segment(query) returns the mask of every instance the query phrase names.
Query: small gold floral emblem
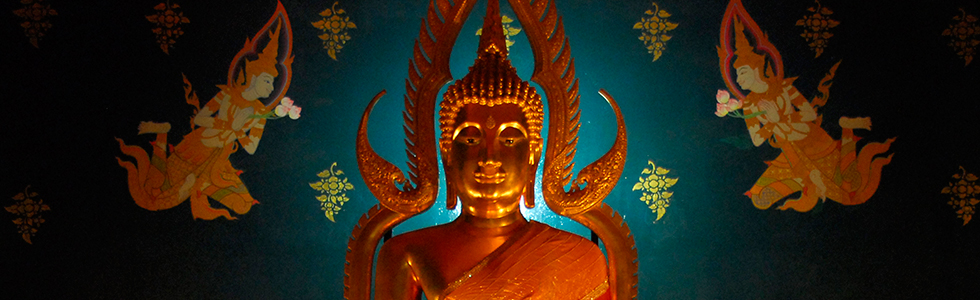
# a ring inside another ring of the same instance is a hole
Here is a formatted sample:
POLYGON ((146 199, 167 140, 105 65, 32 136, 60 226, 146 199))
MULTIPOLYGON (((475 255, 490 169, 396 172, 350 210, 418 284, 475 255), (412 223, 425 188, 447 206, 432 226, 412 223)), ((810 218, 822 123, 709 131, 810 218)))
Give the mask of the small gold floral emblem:
POLYGON ((40 3, 44 0, 19 0, 25 6, 12 12, 25 20, 20 24, 24 31, 30 42, 35 48, 39 47, 39 41, 52 26, 48 18, 50 16, 56 16, 57 12, 48 5, 40 3))
POLYGON ((16 215, 17 218, 12 221, 18 228, 20 234, 27 243, 32 244, 31 237, 36 234, 40 225, 46 221, 39 215, 43 211, 49 211, 51 208, 40 199, 36 199, 38 195, 37 193, 28 191, 31 186, 26 186, 24 192, 16 195, 11 198, 18 203, 5 207, 5 210, 16 215))
POLYGON ((949 27, 942 32, 942 36, 950 36, 950 41, 948 45, 954 49, 960 57, 965 60, 965 66, 970 64, 977 47, 980 42, 980 23, 978 23, 978 18, 972 15, 967 15, 965 10, 960 7, 961 15, 952 17, 955 24, 950 24, 949 27))
POLYGON ((646 15, 651 16, 648 18, 641 18, 641 21, 634 24, 633 28, 643 30, 642 34, 639 38, 645 45, 648 52, 654 54, 653 61, 659 60, 665 49, 666 43, 673 37, 665 34, 668 32, 675 29, 679 23, 673 23, 666 20, 672 15, 665 10, 661 10, 656 2, 653 2, 654 9, 645 11, 646 15))
POLYGON ((321 178, 320 180, 309 184, 312 188, 320 192, 320 195, 315 198, 321 203, 321 208, 325 213, 325 215, 330 221, 335 222, 334 215, 338 213, 349 198, 345 195, 346 191, 353 190, 354 186, 349 182, 341 169, 334 170, 338 163, 334 162, 329 169, 321 172, 316 175, 321 178))
MULTIPOLYGON (((521 28, 514 27, 510 24, 515 20, 505 15, 501 15, 501 21, 503 28, 503 32, 505 36, 506 42, 506 47, 509 49, 515 42, 511 37, 515 36, 521 32, 521 28)), ((482 27, 476 31, 476 35, 478 36, 482 35, 482 27)))
POLYGON ((336 8, 339 2, 335 2, 331 8, 320 12, 322 19, 312 23, 313 26, 324 31, 318 37, 322 40, 324 49, 327 49, 328 54, 333 60, 337 60, 336 55, 351 38, 348 33, 349 29, 357 29, 356 25, 346 16, 341 16, 346 14, 345 10, 336 8))
POLYGON ((815 57, 819 57, 827 46, 828 40, 834 35, 828 31, 841 23, 828 17, 834 13, 828 8, 824 7, 820 4, 819 0, 815 0, 817 7, 810 7, 806 10, 814 14, 806 15, 801 19, 797 21, 795 25, 803 27, 804 31, 800 36, 805 38, 811 50, 815 52, 815 57))
POLYGON ((158 43, 163 52, 169 54, 169 48, 175 44, 177 38, 181 36, 184 32, 181 27, 181 24, 186 24, 190 22, 188 18, 183 16, 179 5, 175 3, 171 4, 169 1, 166 3, 161 3, 155 6, 156 14, 145 16, 147 20, 157 26, 152 31, 156 35, 158 43))
POLYGON ((980 202, 980 185, 977 184, 978 177, 976 175, 969 173, 961 166, 961 173, 952 175, 953 181, 947 186, 942 189, 941 193, 950 195, 950 199, 947 203, 953 207, 956 211, 958 218, 962 219, 964 227, 970 221, 975 210, 975 206, 980 202))
POLYGON ((657 218, 654 222, 658 221, 662 218, 670 204, 673 193, 669 189, 677 183, 678 178, 671 178, 665 177, 671 170, 656 166, 652 160, 647 162, 650 167, 643 170, 641 174, 649 176, 639 178, 639 182, 634 185, 632 189, 634 191, 641 190, 643 194, 640 199, 655 213, 657 214, 657 218))

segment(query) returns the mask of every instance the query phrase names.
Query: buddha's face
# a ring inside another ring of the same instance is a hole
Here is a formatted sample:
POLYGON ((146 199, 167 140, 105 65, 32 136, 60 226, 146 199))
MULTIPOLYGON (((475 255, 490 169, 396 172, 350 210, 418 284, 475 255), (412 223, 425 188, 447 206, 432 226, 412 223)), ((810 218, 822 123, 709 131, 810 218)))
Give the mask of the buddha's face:
POLYGON ((264 72, 257 76, 253 75, 250 80, 249 89, 253 89, 259 98, 265 98, 269 97, 274 89, 275 88, 273 84, 275 77, 268 73, 264 72))
POLYGON ((447 179, 454 182, 464 213, 483 218, 499 218, 518 210, 521 196, 528 181, 534 174, 531 163, 531 154, 537 157, 538 153, 532 153, 526 119, 520 107, 513 104, 498 105, 491 107, 474 104, 466 104, 457 114, 449 160, 447 164, 447 179))

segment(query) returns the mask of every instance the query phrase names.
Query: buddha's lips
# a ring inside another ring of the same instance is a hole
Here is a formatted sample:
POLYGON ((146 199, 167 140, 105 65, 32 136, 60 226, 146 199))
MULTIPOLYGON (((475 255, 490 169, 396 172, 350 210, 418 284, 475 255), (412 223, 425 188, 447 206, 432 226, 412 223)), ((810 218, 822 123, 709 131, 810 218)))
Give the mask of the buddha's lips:
POLYGON ((484 184, 498 184, 503 182, 507 174, 503 173, 486 174, 482 172, 475 172, 474 176, 477 183, 484 184))

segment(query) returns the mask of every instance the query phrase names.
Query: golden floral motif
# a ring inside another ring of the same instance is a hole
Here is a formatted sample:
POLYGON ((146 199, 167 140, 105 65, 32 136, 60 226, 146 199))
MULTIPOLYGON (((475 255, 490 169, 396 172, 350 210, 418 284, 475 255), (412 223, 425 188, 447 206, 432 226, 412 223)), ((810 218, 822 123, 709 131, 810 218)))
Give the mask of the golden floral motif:
POLYGON ((44 0, 21 0, 22 8, 13 11, 14 14, 24 19, 20 24, 24 31, 30 42, 35 48, 39 47, 38 42, 52 26, 48 18, 50 16, 56 16, 57 12, 48 5, 40 3, 44 0))
MULTIPOLYGON (((516 42, 510 38, 520 33, 522 29, 515 27, 511 26, 511 23, 515 20, 505 15, 501 15, 501 21, 506 41, 506 46, 508 49, 516 42)), ((478 36, 482 35, 482 27, 476 31, 476 35, 478 36)))
POLYGON ((43 211, 49 211, 51 208, 40 199, 36 199, 38 195, 36 192, 29 192, 29 184, 23 192, 16 195, 11 198, 18 203, 5 207, 5 210, 17 216, 12 222, 18 227, 18 230, 22 237, 27 243, 32 244, 31 237, 36 234, 40 225, 46 221, 39 215, 43 211))
POLYGON ((164 53, 169 54, 169 49, 184 32, 181 27, 181 24, 186 24, 190 22, 188 18, 183 16, 183 12, 179 11, 180 7, 177 3, 172 4, 168 1, 167 3, 160 3, 153 8, 158 12, 152 15, 145 16, 148 21, 157 25, 152 31, 156 34, 157 41, 164 53))
POLYGON ((814 14, 806 15, 795 23, 795 25, 803 27, 804 31, 800 36, 805 38, 811 50, 815 51, 815 57, 819 57, 827 46, 828 39, 834 35, 828 30, 837 26, 841 23, 828 17, 834 12, 828 8, 824 7, 820 4, 819 0, 815 0, 817 7, 810 7, 806 10, 814 14))
POLYGON ((341 16, 346 14, 345 10, 336 8, 339 2, 335 2, 331 8, 320 12, 322 19, 310 24, 324 32, 318 36, 323 42, 323 46, 327 51, 329 56, 336 61, 337 59, 336 55, 351 38, 348 33, 349 29, 357 29, 356 25, 346 16, 341 16))
POLYGON ((649 53, 655 54, 653 61, 659 60, 665 49, 666 43, 673 37, 665 34, 668 32, 675 29, 679 23, 673 23, 666 20, 672 15, 665 10, 661 10, 656 2, 653 2, 654 9, 645 11, 646 15, 651 16, 648 18, 641 18, 641 21, 634 24, 633 28, 643 30, 643 34, 638 39, 643 41, 649 53))
POLYGON ((942 36, 950 36, 950 41, 948 45, 954 49, 960 57, 965 60, 965 66, 970 64, 977 47, 980 43, 980 23, 978 23, 978 18, 972 15, 968 15, 964 9, 960 8, 962 15, 953 17, 955 24, 950 24, 949 27, 942 32, 942 36))
POLYGON ((667 190, 677 183, 678 178, 669 178, 666 176, 671 170, 656 166, 652 160, 647 162, 650 167, 643 170, 641 174, 649 176, 639 178, 639 182, 634 185, 632 189, 634 191, 641 190, 643 194, 640 199, 658 216, 655 222, 660 220, 666 212, 666 210, 670 205, 673 192, 667 190))
POLYGON ((964 227, 970 221, 975 211, 975 207, 980 201, 980 185, 977 184, 978 177, 971 173, 967 173, 964 168, 960 166, 961 173, 952 175, 953 181, 947 186, 942 189, 941 193, 950 195, 950 201, 946 202, 958 211, 956 211, 958 218, 962 219, 964 227))
POLYGON ((334 214, 338 214, 342 207, 350 199, 345 195, 346 191, 353 190, 354 186, 349 182, 342 170, 335 169, 338 163, 334 162, 329 169, 321 172, 316 175, 321 178, 320 180, 309 184, 312 188, 322 193, 315 198, 321 203, 321 208, 325 213, 325 215, 330 221, 335 222, 334 214))

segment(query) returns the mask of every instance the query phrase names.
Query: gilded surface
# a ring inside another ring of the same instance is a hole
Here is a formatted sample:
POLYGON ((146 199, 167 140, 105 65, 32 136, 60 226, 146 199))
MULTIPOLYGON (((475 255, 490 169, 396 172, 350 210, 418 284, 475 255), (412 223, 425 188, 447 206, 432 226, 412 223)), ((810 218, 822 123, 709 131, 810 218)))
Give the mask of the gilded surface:
POLYGON ((650 53, 654 55, 653 61, 657 61, 666 49, 666 44, 672 37, 666 32, 676 29, 679 24, 666 20, 672 15, 665 10, 662 10, 656 2, 653 2, 654 9, 643 12, 647 17, 641 18, 641 21, 634 24, 633 29, 638 29, 643 31, 639 39, 644 42, 645 47, 650 53))
POLYGON ((980 203, 980 185, 978 185, 978 176, 968 172, 960 165, 960 173, 952 175, 952 180, 947 186, 942 189, 941 193, 950 195, 950 200, 946 203, 951 206, 955 211, 957 218, 962 219, 964 226, 971 221, 972 216, 975 212, 975 206, 980 203))
POLYGON ((51 5, 42 3, 44 0, 21 0, 22 8, 13 11, 14 14, 23 19, 20 25, 23 29, 30 42, 35 48, 39 47, 39 42, 41 38, 45 36, 47 32, 52 26, 49 17, 58 15, 57 11, 51 8, 51 5))
POLYGON ((834 35, 828 31, 839 25, 839 21, 829 18, 833 11, 828 8, 821 5, 819 0, 815 0, 816 7, 810 7, 807 9, 811 14, 806 15, 797 21, 795 25, 804 28, 804 32, 800 36, 806 39, 811 50, 815 52, 815 57, 819 57, 827 46, 829 39, 834 35))
POLYGON ((176 43, 176 39, 185 33, 181 26, 191 22, 188 18, 184 16, 178 4, 168 1, 165 3, 160 3, 154 7, 155 13, 150 15, 145 16, 147 20, 156 26, 151 30, 156 36, 156 40, 163 52, 169 54, 169 49, 176 43))
POLYGON ((36 235, 41 224, 45 222, 41 215, 41 212, 50 210, 49 205, 45 204, 43 200, 38 198, 39 194, 29 190, 30 186, 26 186, 23 193, 19 193, 11 198, 17 203, 4 207, 7 212, 14 214, 15 218, 11 221, 18 227, 18 232, 26 243, 32 244, 31 238, 36 235))
POLYGON ((645 203, 651 211, 657 215, 655 222, 660 220, 664 215, 672 200, 673 192, 668 190, 678 182, 678 178, 670 178, 665 176, 671 171, 661 166, 656 166, 652 160, 648 161, 649 168, 644 168, 640 174, 648 176, 640 176, 638 181, 632 188, 633 191, 642 191, 641 201, 645 203))
POLYGON ((315 198, 320 202, 321 210, 323 210, 326 217, 332 222, 336 222, 334 216, 339 213, 345 203, 350 200, 346 195, 346 191, 354 190, 354 186, 349 182, 344 172, 339 169, 335 169, 338 163, 334 162, 329 169, 322 171, 316 175, 321 179, 315 182, 309 183, 310 187, 321 193, 315 198))
POLYGON ((948 36, 950 40, 948 44, 955 51, 957 55, 963 59, 965 66, 970 64, 980 42, 980 25, 976 16, 967 14, 965 10, 960 8, 961 15, 952 17, 953 22, 942 32, 942 36, 948 36))
POLYGON ((318 14, 322 17, 320 20, 310 23, 316 28, 323 32, 317 36, 322 40, 323 48, 327 50, 328 55, 334 60, 337 60, 337 55, 343 47, 351 38, 348 30, 357 28, 354 22, 353 23, 347 15, 345 10, 337 7, 339 3, 335 1, 331 8, 323 10, 318 14))

